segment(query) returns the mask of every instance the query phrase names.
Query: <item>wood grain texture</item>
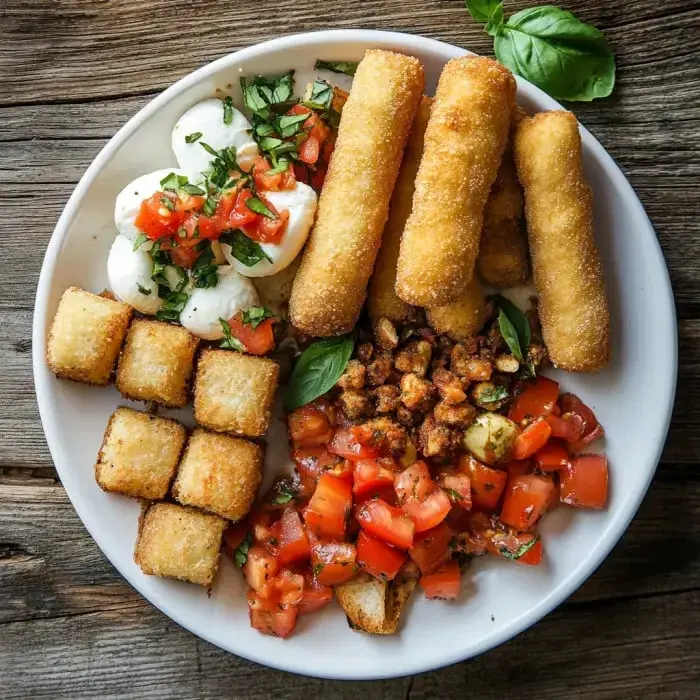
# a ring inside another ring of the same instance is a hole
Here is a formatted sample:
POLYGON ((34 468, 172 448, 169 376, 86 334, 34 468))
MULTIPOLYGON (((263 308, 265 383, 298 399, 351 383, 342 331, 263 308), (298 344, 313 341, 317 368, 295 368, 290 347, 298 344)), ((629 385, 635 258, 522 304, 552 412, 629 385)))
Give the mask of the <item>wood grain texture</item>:
MULTIPOLYGON (((680 317, 680 375, 674 418, 660 468, 641 509, 610 557, 568 602, 529 631, 478 659, 414 678, 365 684, 320 681, 272 671, 226 654, 177 627, 130 588, 105 559, 80 522, 58 480, 40 427, 31 374, 31 321, 34 293, 44 250, 60 212, 80 176, 108 139, 157 93, 192 70, 230 51, 283 34, 320 29, 360 27, 403 31, 433 37, 492 55, 492 40, 469 17, 461 0, 337 0, 333 4, 298 0, 224 2, 171 0, 105 2, 97 0, 2 0, 0 6, 0 246, 3 276, 0 303, 0 624, 0 698, 116 697, 291 698, 421 698, 694 698, 700 685, 700 405, 700 18, 700 0, 562 1, 558 4, 604 30, 617 55, 618 83, 614 96, 606 100, 571 107, 617 161, 636 190, 654 224, 670 270, 680 317)), ((506 1, 507 14, 535 4, 529 0, 506 1)))

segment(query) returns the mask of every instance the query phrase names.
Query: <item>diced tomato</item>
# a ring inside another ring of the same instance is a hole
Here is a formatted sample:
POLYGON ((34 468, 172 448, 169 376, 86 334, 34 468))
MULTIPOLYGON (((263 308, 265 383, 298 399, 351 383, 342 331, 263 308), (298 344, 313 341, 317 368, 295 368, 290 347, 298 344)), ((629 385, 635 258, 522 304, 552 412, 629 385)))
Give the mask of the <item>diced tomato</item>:
POLYGON ((281 606, 287 606, 296 605, 302 601, 305 582, 304 578, 301 574, 297 574, 287 569, 282 569, 280 572, 259 590, 257 592, 260 598, 271 601, 281 606))
POLYGON ((562 443, 556 440, 550 440, 541 448, 535 453, 534 458, 535 463, 538 469, 542 471, 555 471, 565 469, 569 463, 569 455, 567 450, 562 443))
POLYGON ((375 459, 370 459, 366 460, 360 460, 354 463, 354 472, 353 493, 357 496, 361 496, 378 492, 393 486, 396 474, 394 470, 385 465, 391 463, 386 461, 379 461, 375 459))
POLYGON ((362 529, 358 535, 357 546, 357 561, 361 568, 374 577, 389 581, 395 578, 407 558, 406 553, 389 545, 378 539, 369 535, 362 529))
POLYGON ((462 455, 459 460, 459 469, 470 477, 473 507, 489 511, 496 509, 506 484, 508 476, 507 472, 491 468, 468 455, 462 455))
POLYGON ((280 212, 276 212, 269 201, 265 201, 265 205, 276 214, 274 218, 267 217, 262 215, 258 216, 255 227, 251 225, 243 227, 244 233, 253 240, 262 243, 267 243, 278 244, 282 241, 287 225, 289 218, 289 210, 284 210, 280 212))
POLYGON ((295 447, 314 447, 327 444, 333 435, 331 424, 327 412, 322 404, 312 403, 296 409, 287 417, 289 436, 295 447))
POLYGON ((255 545, 248 550, 246 561, 242 568, 243 574, 249 586, 256 591, 262 590, 267 583, 277 575, 279 567, 276 558, 266 551, 262 546, 255 545))
POLYGON ((463 472, 453 469, 441 471, 438 477, 438 483, 443 488, 453 504, 459 505, 465 510, 470 510, 472 505, 471 492, 471 482, 469 476, 463 472))
POLYGON ((529 458, 525 460, 511 460, 506 463, 505 466, 509 478, 520 475, 526 474, 530 472, 532 467, 532 462, 529 458))
POLYGON ((269 161, 260 155, 256 160, 253 166, 252 173, 257 189, 265 191, 279 191, 281 188, 283 173, 267 174, 272 169, 269 161))
POLYGON ((520 531, 528 530, 547 509, 553 494, 554 486, 552 479, 548 476, 543 476, 535 474, 526 474, 509 479, 500 516, 502 522, 520 531))
POLYGON ((515 561, 520 564, 531 565, 537 565, 541 563, 543 554, 541 539, 538 539, 533 546, 529 548, 529 549, 515 561))
POLYGON ((417 533, 432 529, 441 523, 446 518, 450 511, 452 506, 451 502, 445 491, 438 487, 433 491, 422 501, 408 501, 402 505, 402 510, 415 522, 415 532, 417 533))
POLYGON ((430 474, 427 464, 422 461, 417 461, 399 474, 396 478, 395 485, 395 490, 400 504, 412 501, 423 501, 431 491, 435 490, 436 486, 430 474))
POLYGON ((315 577, 319 584, 330 586, 338 585, 350 579, 356 572, 355 565, 357 554, 356 548, 353 544, 342 542, 324 542, 318 541, 312 545, 311 556, 312 569, 315 577))
POLYGON ((421 576, 419 583, 423 589, 427 598, 432 599, 455 599, 459 595, 461 584, 461 572, 457 560, 451 559, 443 564, 433 573, 421 576))
POLYGON ((298 611, 296 606, 282 607, 270 601, 262 599, 253 591, 249 591, 247 595, 251 626, 264 634, 285 638, 291 634, 295 626, 298 611))
POLYGON ((320 151, 320 144, 317 138, 311 135, 309 135, 302 143, 298 150, 299 160, 308 164, 315 164, 319 157, 320 151))
POLYGON ((143 200, 134 222, 135 227, 149 238, 153 240, 168 236, 174 236, 186 217, 185 213, 176 209, 176 197, 168 193, 157 191, 150 197, 143 200), (171 203, 168 205, 162 203, 166 199, 171 203))
POLYGON ((580 437, 569 445, 572 452, 578 452, 586 448, 587 445, 604 436, 604 431, 602 427, 599 423, 593 411, 574 394, 568 393, 560 397, 559 404, 563 412, 563 416, 570 414, 578 415, 583 420, 583 429, 580 437))
POLYGON ((309 614, 320 609, 332 601, 333 595, 333 590, 328 586, 322 585, 312 577, 308 575, 305 578, 305 585, 301 601, 298 606, 298 613, 301 615, 309 614))
POLYGON ((514 561, 519 564, 536 565, 540 563, 542 558, 542 546, 538 536, 527 532, 517 532, 516 530, 499 525, 499 529, 491 533, 488 549, 493 554, 514 561))
POLYGON ((450 557, 451 551, 450 547, 454 534, 449 526, 444 522, 435 528, 415 535, 413 547, 409 551, 409 556, 418 566, 423 574, 431 573, 450 557))
POLYGON ((243 322, 241 313, 231 318, 228 322, 232 335, 242 343, 247 352, 256 355, 265 355, 275 347, 273 325, 274 319, 270 318, 263 320, 255 329, 250 325, 243 322))
POLYGON ((258 216, 255 212, 248 208, 246 204, 247 200, 253 197, 253 193, 248 189, 242 189, 237 194, 235 203, 229 215, 227 224, 229 228, 240 228, 256 221, 258 216))
POLYGON ((328 473, 323 473, 319 478, 315 491, 304 513, 304 518, 309 529, 319 538, 342 540, 345 536, 346 526, 346 520, 351 510, 352 504, 352 494, 350 485, 342 479, 328 473))
POLYGON ((553 414, 545 417, 552 430, 552 437, 562 439, 569 443, 575 442, 580 439, 583 433, 584 425, 583 419, 579 415, 570 413, 563 416, 557 416, 553 414))
POLYGON ((531 419, 551 414, 559 394, 559 383, 542 376, 538 376, 533 380, 526 383, 523 391, 514 399, 509 412, 509 418, 519 424, 526 419, 531 419))
POLYGON ((445 521, 446 524, 455 532, 462 532, 467 529, 470 518, 471 511, 468 511, 458 506, 453 506, 445 521))
POLYGON ((412 546, 415 528, 413 520, 404 514, 402 510, 394 507, 380 499, 373 499, 361 505, 356 516, 361 528, 371 535, 386 542, 402 549, 408 549, 412 546))
POLYGON ((359 441, 352 429, 339 429, 335 431, 328 447, 328 451, 351 460, 358 460, 369 459, 378 457, 380 452, 378 448, 363 443, 359 441))
POLYGON ((327 168, 322 165, 318 165, 311 178, 310 185, 315 191, 320 192, 324 184, 327 173, 327 168))
POLYGON ((183 245, 170 249, 170 255, 174 264, 184 268, 190 268, 193 266, 199 255, 197 251, 192 248, 183 247, 183 245))
POLYGON ((607 502, 608 482, 608 467, 606 455, 601 454, 587 454, 573 458, 568 468, 560 474, 561 493, 560 497, 562 502, 575 507, 598 509, 604 508, 607 502))
POLYGON ((310 544, 299 515, 297 511, 292 508, 286 508, 283 512, 280 521, 280 542, 278 556, 278 561, 281 566, 286 566, 292 563, 307 559, 310 557, 310 544))
POLYGON ((516 438, 513 449, 512 458, 516 460, 522 460, 532 456, 546 444, 551 435, 551 428, 548 422, 540 419, 536 420, 525 428, 516 438))

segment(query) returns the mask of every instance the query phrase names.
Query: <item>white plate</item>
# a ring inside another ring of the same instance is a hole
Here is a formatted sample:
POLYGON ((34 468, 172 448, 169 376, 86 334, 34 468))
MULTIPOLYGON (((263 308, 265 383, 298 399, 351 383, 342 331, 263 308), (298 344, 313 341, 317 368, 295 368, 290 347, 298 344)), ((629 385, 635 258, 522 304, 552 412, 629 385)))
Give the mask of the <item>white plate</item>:
MULTIPOLYGON (((139 509, 137 502, 100 491, 93 478, 93 465, 109 415, 121 401, 114 388, 98 389, 54 379, 44 363, 47 331, 62 291, 74 284, 99 293, 106 286, 105 259, 115 233, 112 218, 114 197, 135 176, 175 163, 170 150, 170 130, 179 115, 194 103, 224 88, 239 97, 238 76, 298 69, 302 79, 311 73, 315 58, 357 61, 370 46, 414 54, 424 62, 430 94, 445 61, 466 52, 462 49, 418 36, 359 30, 344 30, 289 36, 239 51, 189 74, 147 105, 113 137, 87 170, 65 208, 49 244, 39 281, 33 328, 33 354, 36 391, 46 438, 59 475, 81 519, 106 556, 134 587, 172 619, 199 636, 231 652, 266 665, 303 674, 337 678, 368 679, 412 674, 463 660, 498 645, 533 624, 572 593, 591 574, 619 539, 638 507, 654 473, 667 432, 675 390, 677 362, 676 320, 669 278, 654 231, 638 199, 616 164, 591 134, 582 127, 586 171, 595 192, 596 227, 612 309, 613 362, 607 370, 593 376, 558 375, 565 389, 575 392, 594 408, 607 431, 606 449, 611 465, 610 503, 604 512, 577 512, 564 508, 545 518, 542 529, 547 564, 534 569, 489 557, 477 562, 468 573, 458 602, 426 601, 419 592, 407 612, 400 634, 383 639, 352 632, 339 608, 331 605, 321 613, 302 619, 297 631, 288 641, 264 636, 249 628, 242 576, 225 560, 210 599, 200 587, 144 576, 132 559, 139 509)), ((555 101, 523 80, 518 80, 518 100, 527 110, 561 109, 555 101)), ((283 449, 268 454, 268 466, 287 462, 283 449)))

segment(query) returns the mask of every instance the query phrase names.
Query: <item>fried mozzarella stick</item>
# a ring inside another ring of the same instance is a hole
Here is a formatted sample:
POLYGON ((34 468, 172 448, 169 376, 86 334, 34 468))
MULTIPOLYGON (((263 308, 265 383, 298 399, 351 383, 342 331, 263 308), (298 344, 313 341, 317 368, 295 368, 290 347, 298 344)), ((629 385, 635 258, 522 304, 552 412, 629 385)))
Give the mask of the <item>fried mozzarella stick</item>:
POLYGON ((447 305, 426 309, 427 320, 432 329, 441 334, 446 334, 455 341, 460 342, 478 333, 483 327, 485 320, 485 297, 476 274, 468 284, 466 289, 460 296, 458 300, 447 305))
POLYGON ((523 194, 517 176, 511 148, 507 147, 484 209, 484 214, 477 267, 477 273, 484 284, 503 289, 523 284, 528 276, 528 255, 523 216, 523 194))
POLYGON ((369 50, 359 64, 347 102, 344 106, 336 144, 318 206, 316 223, 312 232, 293 286, 290 302, 290 314, 293 325, 303 332, 313 336, 331 336, 349 332, 354 327, 365 299, 367 284, 373 268, 408 133, 424 89, 424 74, 422 66, 416 58, 382 50, 369 50))
POLYGON ((514 106, 515 80, 508 70, 493 60, 481 57, 465 57, 450 60, 442 71, 425 136, 425 147, 416 180, 412 211, 403 234, 398 262, 396 290, 399 297, 407 303, 431 308, 456 301, 471 279, 479 247, 484 207, 491 187, 495 179, 506 144, 514 106))
POLYGON ((583 173, 580 135, 576 118, 569 112, 553 111, 538 114, 521 122, 517 127, 514 150, 518 176, 525 192, 525 210, 534 280, 539 299, 538 306, 544 340, 554 366, 569 371, 591 372, 602 368, 609 361, 609 314, 599 255, 595 242, 593 227, 592 193, 583 173))
POLYGON ((409 319, 414 308, 400 299, 396 294, 395 288, 397 263, 401 238, 407 220, 411 212, 415 181, 423 150, 425 130, 429 119, 432 99, 424 96, 418 108, 405 149, 401 166, 391 199, 388 218, 382 237, 381 245, 369 285, 368 296, 368 307, 371 319, 375 325, 383 316, 395 323, 400 323, 409 319))

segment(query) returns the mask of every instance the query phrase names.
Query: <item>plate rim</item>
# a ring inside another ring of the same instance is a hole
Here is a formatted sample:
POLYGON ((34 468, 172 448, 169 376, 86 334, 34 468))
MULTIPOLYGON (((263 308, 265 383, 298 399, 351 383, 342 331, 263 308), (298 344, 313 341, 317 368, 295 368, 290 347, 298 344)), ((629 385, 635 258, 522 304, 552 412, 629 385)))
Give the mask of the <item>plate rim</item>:
MULTIPOLYGON (((664 336, 669 338, 667 364, 669 391, 660 403, 659 438, 656 450, 637 496, 623 502, 600 536, 600 542, 561 583, 535 606, 512 620, 471 653, 459 652, 447 653, 440 663, 421 663, 418 656, 412 656, 406 666, 376 673, 324 670, 320 665, 302 669, 286 663, 282 654, 272 659, 246 649, 231 649, 201 630, 195 632, 167 602, 146 593, 137 578, 127 573, 107 554, 93 528, 85 521, 68 488, 63 487, 78 516, 93 540, 118 573, 147 601, 180 626, 225 651, 270 668, 321 678, 340 680, 374 680, 406 676, 437 669, 475 657, 502 644, 540 621, 592 576, 624 534, 646 494, 658 466, 668 433, 675 399, 678 370, 678 337, 675 304, 669 272, 653 225, 631 185, 613 158, 591 133, 579 122, 583 140, 606 173, 620 187, 627 190, 626 201, 648 223, 649 245, 647 249, 663 273, 659 280, 662 302, 669 312, 661 318, 666 325, 664 336)), ((69 198, 52 232, 41 267, 35 299, 32 329, 32 359, 34 386, 43 430, 52 459, 62 482, 68 467, 59 464, 53 444, 58 440, 46 397, 50 390, 43 372, 45 360, 45 338, 48 327, 47 312, 50 290, 63 240, 76 215, 83 196, 105 165, 126 139, 173 97, 219 70, 271 51, 294 47, 300 44, 364 43, 370 47, 383 44, 394 44, 406 51, 422 48, 456 56, 473 52, 446 42, 410 33, 360 29, 334 29, 290 34, 253 45, 225 55, 185 75, 151 100, 126 122, 106 143, 85 171, 69 198)), ((518 87, 550 109, 566 109, 537 87, 517 76, 518 87)))

